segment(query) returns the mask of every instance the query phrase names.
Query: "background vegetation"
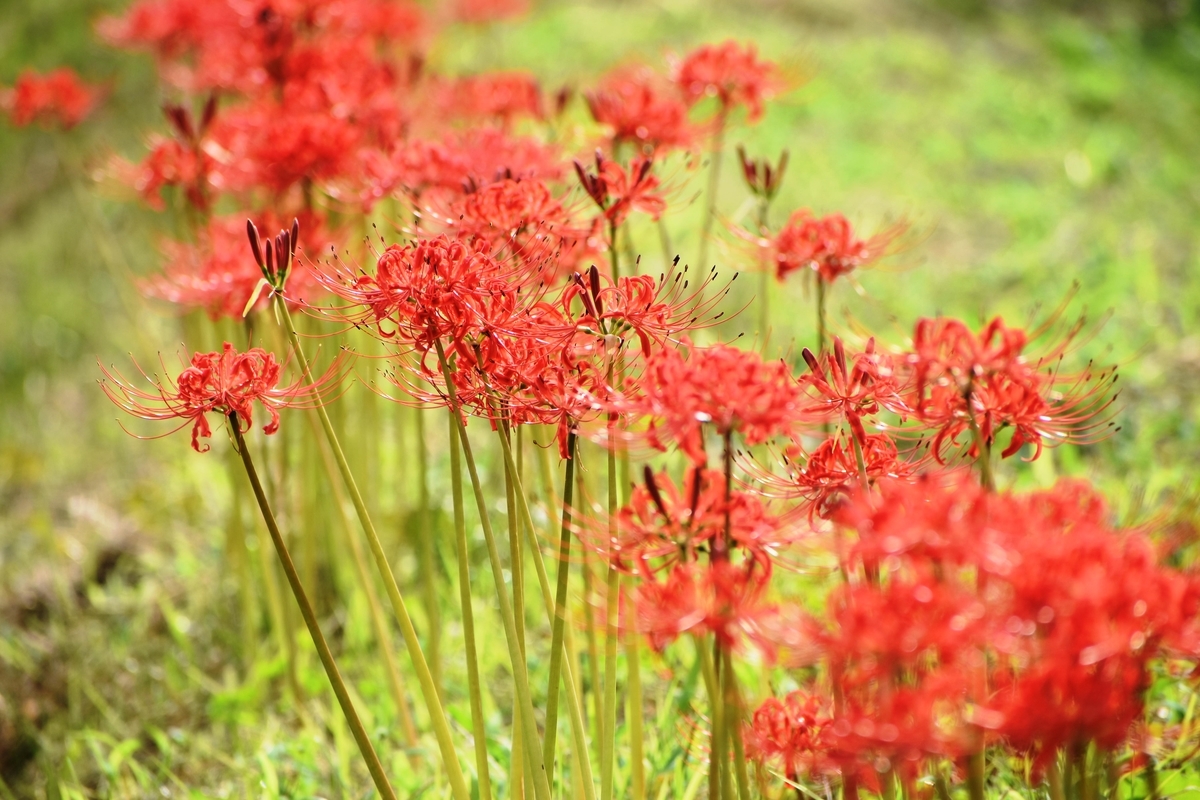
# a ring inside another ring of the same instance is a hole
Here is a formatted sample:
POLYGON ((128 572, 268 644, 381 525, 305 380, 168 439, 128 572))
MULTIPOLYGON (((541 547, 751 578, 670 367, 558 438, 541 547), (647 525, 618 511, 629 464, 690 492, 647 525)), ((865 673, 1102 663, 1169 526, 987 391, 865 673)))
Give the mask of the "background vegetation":
MULTIPOLYGON (((770 107, 763 123, 740 136, 752 154, 791 152, 792 165, 776 208, 842 212, 864 229, 903 217, 918 233, 898 258, 861 277, 862 297, 835 294, 837 324, 850 327, 841 309, 900 339, 916 317, 941 312, 982 319, 999 313, 1020 320, 1055 307, 1079 284, 1068 315, 1085 311, 1094 324, 1088 352, 1122 367, 1122 431, 1084 455, 1065 448, 1006 479, 1044 483, 1057 471, 1089 474, 1125 509, 1176 506, 1193 491, 1200 387, 1200 284, 1191 277, 1200 264, 1200 182, 1196 131, 1200 129, 1200 20, 1191 4, 1119 3, 1086 6, 969 0, 709 3, 692 0, 545 3, 523 22, 449 37, 432 58, 449 68, 519 67, 532 70, 549 86, 582 83, 609 65, 725 38, 751 39, 807 84, 770 107)), ((133 282, 157 263, 156 239, 166 220, 91 179, 112 152, 138 157, 164 97, 148 60, 105 48, 92 33, 94 19, 123 5, 110 0, 0 1, 0 83, 10 84, 22 68, 67 65, 110 88, 103 110, 69 135, 0 127, 0 608, 0 796, 211 796, 311 796, 357 787, 352 746, 324 700, 315 658, 300 676, 311 702, 293 703, 282 687, 278 660, 237 664, 236 600, 221 567, 221 533, 229 490, 219 458, 199 458, 176 440, 144 444, 127 438, 95 385, 96 362, 170 351, 182 330, 166 309, 141 299, 133 282)), ((366 653, 362 608, 350 607, 341 618, 343 658, 363 694, 383 696, 387 690, 366 653)), ((809 300, 794 286, 777 289, 773 308, 798 308, 793 335, 808 338, 809 300)), ((744 193, 730 168, 721 208, 734 218, 744 193)), ((421 778, 397 756, 401 794, 420 791, 421 778)), ((681 771, 665 733, 655 760, 681 771)), ((416 568, 411 557, 398 563, 402 579, 416 568)))

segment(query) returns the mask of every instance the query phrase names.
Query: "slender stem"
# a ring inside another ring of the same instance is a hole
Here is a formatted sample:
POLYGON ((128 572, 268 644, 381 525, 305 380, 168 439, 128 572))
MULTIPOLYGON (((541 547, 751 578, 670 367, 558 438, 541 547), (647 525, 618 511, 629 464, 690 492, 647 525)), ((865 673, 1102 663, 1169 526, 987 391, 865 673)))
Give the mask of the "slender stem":
POLYGON ((568 436, 558 558, 559 564, 556 580, 550 661, 550 670, 543 758, 549 769, 553 767, 556 742, 561 670, 563 658, 563 647, 568 589, 571 542, 571 525, 577 433, 570 429, 568 436))
POLYGON ((709 265, 707 261, 708 244, 716 214, 716 202, 722 163, 727 119, 727 109, 722 107, 717 118, 717 123, 713 133, 712 144, 712 152, 704 215, 701 232, 699 267, 706 269, 709 265))
POLYGON ((711 650, 702 638, 696 638, 695 643, 710 703, 711 722, 710 727, 709 796, 710 800, 721 800, 725 795, 722 786, 722 771, 720 742, 723 737, 723 727, 724 705, 720 687, 720 680, 715 668, 711 650))
POLYGON ((443 697, 443 683, 441 675, 441 625, 437 592, 437 578, 435 562, 435 540, 431 523, 428 482, 428 456, 425 429, 425 410, 418 407, 415 411, 415 446, 417 455, 418 485, 418 514, 419 526, 418 547, 421 566, 421 581, 423 598, 428 624, 428 659, 432 676, 439 693, 439 697, 443 697))
POLYGON ((453 411, 447 417, 450 448, 450 462, 455 542, 461 612, 466 652, 469 698, 479 794, 480 800, 490 800, 491 792, 487 744, 482 705, 481 683, 476 642, 468 557, 468 547, 465 522, 465 508, 462 481, 461 455, 453 411))
POLYGON ((618 239, 619 227, 614 220, 610 220, 609 225, 609 248, 611 267, 611 273, 614 284, 620 279, 620 268, 618 244, 618 239))
POLYGON ((825 281, 818 272, 815 278, 816 284, 816 297, 817 349, 818 355, 823 354, 826 348, 827 332, 827 312, 826 308, 827 292, 827 286, 825 281))
MULTIPOLYGON (((771 263, 764 258, 764 263, 760 264, 760 276, 759 297, 760 313, 759 332, 762 339, 762 351, 765 356, 768 348, 770 316, 770 280, 772 276, 771 263)), ((758 206, 758 218, 759 236, 765 236, 767 231, 767 215, 769 207, 769 201, 765 198, 760 198, 758 206)))
POLYGON ((434 342, 451 410, 454 414, 456 429, 471 482, 491 564, 497 597, 505 630, 505 634, 518 702, 518 712, 522 717, 522 726, 529 758, 535 759, 533 765, 535 794, 538 800, 550 800, 548 777, 541 756, 541 744, 537 733, 525 662, 520 647, 512 604, 505 584, 503 568, 491 523, 488 507, 463 419, 458 411, 457 396, 452 375, 441 340, 434 342))
POLYGON ((611 800, 613 793, 613 783, 614 755, 616 739, 616 694, 619 595, 620 589, 620 572, 616 567, 614 551, 617 533, 617 463, 615 447, 610 445, 607 456, 608 482, 609 549, 606 588, 606 621, 605 664, 603 698, 603 714, 601 732, 601 800, 611 800))
MULTIPOLYGON (((563 658, 560 663, 562 680, 566 691, 573 737, 574 751, 586 800, 594 800, 594 783, 586 739, 586 726, 583 715, 583 709, 573 672, 572 658, 563 658)), ((547 614, 554 614, 554 621, 558 622, 557 610, 559 606, 552 598, 543 557, 534 532, 534 528, 519 473, 514 485, 518 511, 520 512, 547 614)), ((513 464, 511 444, 503 428, 497 427, 506 464, 513 464)), ((567 606, 562 606, 562 627, 565 633, 564 640, 568 654, 574 650, 573 638, 570 627, 566 624, 567 606)), ((551 755, 543 759, 545 764, 553 765, 553 751, 543 750, 551 755)), ((576 439, 571 445, 570 455, 575 456, 576 439)), ((570 565, 564 562, 560 566, 560 570, 568 569, 570 565)), ((547 716, 547 733, 549 733, 549 716, 547 716)), ((553 684, 549 696, 554 697, 553 684)))
POLYGON ((411 750, 417 746, 417 733, 408 705, 408 700, 394 655, 392 636, 384 616, 377 590, 371 579, 365 555, 346 510, 346 497, 326 442, 316 437, 318 433, 315 415, 306 414, 313 431, 320 457, 334 495, 335 505, 350 547, 359 584, 363 587, 373 628, 382 653, 390 691, 397 708, 405 743, 411 750))
POLYGON ((670 234, 664 219, 660 216, 657 222, 657 226, 663 257, 663 268, 666 269, 672 262, 674 257, 671 246, 670 234))
POLYGON ((1062 773, 1059 764, 1059 757, 1057 752, 1050 759, 1046 777, 1048 792, 1050 800, 1065 800, 1065 795, 1063 789, 1062 773))
POLYGON ((742 734, 742 715, 740 694, 732 664, 732 656, 729 648, 722 648, 721 652, 724 663, 722 677, 725 684, 726 724, 728 738, 732 741, 734 753, 734 771, 739 800, 750 800, 749 780, 742 734))
MULTIPOLYGON (((381 575, 422 690, 422 694, 436 735, 443 764, 446 770, 455 800, 470 800, 470 794, 460 766, 448 723, 439 695, 406 606, 379 538, 324 406, 318 404, 316 408, 324 432, 367 539, 378 570, 381 575)), ((303 353, 295 327, 283 298, 276 295, 276 306, 285 325, 294 352, 302 369, 306 381, 313 381, 310 366, 303 353)))
POLYGON ((636 800, 644 798, 646 785, 644 760, 643 701, 643 694, 640 673, 640 642, 636 633, 631 633, 624 638, 627 673, 627 705, 626 716, 629 724, 631 773, 630 780, 630 796, 636 800))
POLYGON ((231 413, 227 416, 235 438, 237 448, 282 566, 333 690, 377 789, 382 797, 393 800, 397 797, 386 776, 382 764, 358 715, 327 643, 280 532, 255 468, 235 413, 231 413))
POLYGON ((969 391, 966 394, 966 410, 977 451, 977 461, 980 471, 981 484, 986 491, 994 492, 996 488, 994 475, 991 463, 991 447, 983 435, 973 410, 973 392, 969 391))
POLYGON ((850 436, 851 439, 861 486, 864 491, 869 489, 869 481, 862 445, 852 430, 850 436))

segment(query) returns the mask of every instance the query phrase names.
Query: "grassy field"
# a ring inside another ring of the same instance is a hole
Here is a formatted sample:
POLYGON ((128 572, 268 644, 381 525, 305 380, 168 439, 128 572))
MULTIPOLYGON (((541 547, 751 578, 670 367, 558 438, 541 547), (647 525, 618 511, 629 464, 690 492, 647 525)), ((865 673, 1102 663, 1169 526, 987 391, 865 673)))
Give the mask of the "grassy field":
MULTIPOLYGON (((1005 482, 1046 483, 1058 473, 1091 475, 1120 508, 1164 508, 1194 494, 1200 380, 1200 262, 1197 49, 1185 31, 1160 48, 1148 46, 1141 29, 1119 13, 1091 20, 1052 10, 963 15, 935 6, 862 1, 731 4, 662 0, 658 2, 542 3, 528 21, 449 38, 431 58, 450 71, 502 66, 530 69, 549 85, 581 84, 607 66, 635 57, 658 63, 664 53, 727 37, 755 40, 763 53, 784 63, 799 87, 771 106, 762 124, 733 136, 753 153, 791 152, 791 167, 775 213, 806 206, 822 213, 841 211, 865 229, 907 219, 913 231, 899 255, 861 276, 861 294, 840 285, 833 301, 835 327, 851 328, 857 320, 900 342, 918 317, 943 312, 978 321, 999 314, 1017 321, 1046 315, 1078 287, 1065 315, 1088 315, 1090 335, 1083 352, 1121 367, 1121 431, 1086 452, 1065 447, 1032 466, 1008 467, 1005 482)), ((297 676, 303 703, 281 678, 284 664, 264 645, 258 658, 238 663, 238 609, 220 558, 230 491, 219 457, 198 458, 176 440, 142 443, 125 436, 96 385, 97 362, 172 351, 182 328, 166 309, 140 298, 132 281, 155 266, 157 241, 168 223, 93 177, 113 152, 138 157, 164 98, 149 60, 107 49, 91 33, 97 15, 121 6, 107 0, 63 0, 34 4, 0 3, 0 84, 10 84, 22 68, 70 65, 109 90, 97 116, 67 135, 0 127, 0 554, 0 797, 285 796, 361 796, 364 779, 341 721, 331 713, 318 662, 309 656, 297 676)), ((346 666, 368 707, 388 691, 370 652, 364 609, 353 604, 333 614, 346 666)), ((809 297, 791 285, 774 289, 783 340, 811 338, 809 297)), ((649 756, 684 792, 687 756, 661 731, 649 756)), ((427 780, 397 747, 390 755, 401 796, 419 796, 427 780)), ((734 169, 726 169, 720 208, 734 218, 745 195, 734 169)), ((503 654, 485 651, 485 671, 502 691, 503 654)), ((404 547, 396 571, 411 581, 417 559, 404 547)), ((467 728, 464 698, 451 695, 452 715, 467 728)), ((695 208, 667 218, 681 234, 695 208)), ((395 725, 385 711, 367 721, 381 729, 395 725)), ((686 687, 667 686, 661 698, 667 703, 686 687)), ((405 529, 398 501, 389 524, 405 529)), ((506 737, 498 710, 489 724, 506 737)))

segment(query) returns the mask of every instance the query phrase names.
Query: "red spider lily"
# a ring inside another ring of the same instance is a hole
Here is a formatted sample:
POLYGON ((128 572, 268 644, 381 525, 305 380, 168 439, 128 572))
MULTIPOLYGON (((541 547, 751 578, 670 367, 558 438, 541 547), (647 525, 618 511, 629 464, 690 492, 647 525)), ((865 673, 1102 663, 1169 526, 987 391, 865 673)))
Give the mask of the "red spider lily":
POLYGON ((732 40, 718 45, 703 45, 690 53, 674 65, 672 78, 689 105, 694 105, 705 97, 717 98, 722 116, 736 106, 743 105, 747 108, 750 122, 757 121, 762 115, 764 102, 783 86, 778 66, 771 62, 760 60, 753 45, 742 46, 732 40))
POLYGON ((1078 328, 1072 329, 1064 339, 1031 362, 1024 354, 1030 340, 1024 330, 1007 327, 998 316, 976 335, 962 321, 944 318, 918 321, 907 363, 913 377, 911 398, 908 403, 917 418, 937 433, 931 448, 938 458, 967 430, 978 433, 967 446, 968 455, 977 456, 980 439, 990 447, 1003 427, 1012 427, 1012 439, 1000 456, 1013 456, 1025 444, 1035 445, 1031 459, 1039 457, 1043 445, 1092 442, 1104 437, 1112 427, 1110 412, 1117 395, 1109 394, 1116 379, 1115 371, 1095 373, 1089 368, 1079 375, 1061 375, 1058 362, 1078 328))
POLYGON ((827 699, 802 690, 795 690, 783 698, 769 697, 755 710, 750 723, 746 724, 743 735, 747 757, 763 767, 777 766, 783 770, 785 780, 794 781, 802 777, 818 777, 836 773, 837 769, 830 756, 836 745, 831 728, 833 723, 831 702, 827 699))
POLYGON ((659 179, 651 173, 652 159, 641 157, 634 158, 628 171, 615 161, 605 158, 598 149, 595 156, 596 172, 590 172, 578 161, 574 162, 576 173, 585 191, 602 211, 605 218, 611 226, 620 226, 632 212, 637 211, 650 215, 656 221, 666 208, 666 201, 656 190, 659 186, 659 179))
POLYGON ((851 569, 861 563, 869 572, 888 559, 901 558, 906 565, 923 572, 977 565, 994 575, 1005 576, 1015 567, 1011 551, 1001 531, 987 522, 991 517, 987 492, 967 473, 937 473, 877 481, 872 491, 854 490, 832 509, 831 517, 840 527, 857 532, 857 539, 843 559, 851 569))
POLYGON ((1151 663, 1162 656, 1165 646, 1179 640, 1194 659, 1200 620, 1200 595, 1196 581, 1162 566, 1149 540, 1142 533, 1113 531, 1103 520, 1104 506, 1091 488, 1079 482, 1061 482, 1052 489, 1025 497, 1008 497, 1010 538, 1022 564, 1006 576, 1007 601, 1005 629, 993 638, 992 646, 1008 657, 996 680, 995 702, 1006 718, 1001 731, 1016 748, 1043 752, 1042 761, 1059 746, 1084 746, 1091 740, 1104 749, 1115 749, 1127 738, 1134 723, 1143 716, 1151 663), (1055 714, 1034 713, 1052 702, 1055 714))
POLYGON ((481 342, 485 326, 506 330, 516 315, 516 297, 512 271, 504 268, 491 254, 483 240, 473 243, 441 235, 402 246, 393 244, 379 257, 375 276, 323 275, 322 280, 332 293, 366 310, 345 309, 341 312, 350 322, 371 324, 382 338, 412 346, 423 355, 434 349, 436 341, 442 341, 449 350, 457 350, 468 365, 477 363, 480 357, 472 348, 481 342))
POLYGON ((648 418, 647 440, 655 448, 665 450, 667 441, 674 441, 695 465, 704 465, 707 460, 703 437, 704 425, 708 425, 723 438, 738 433, 750 445, 758 444, 791 429, 802 400, 799 390, 783 362, 764 363, 758 354, 721 344, 708 347, 691 347, 685 338, 688 355, 674 348, 662 348, 646 359, 639 393, 614 401, 615 411, 648 418))
POLYGON ((682 634, 713 635, 721 648, 732 650, 748 639, 770 653, 770 644, 761 635, 762 626, 777 610, 764 597, 771 573, 757 568, 754 561, 737 564, 723 559, 705 566, 693 563, 678 564, 662 579, 648 577, 638 587, 636 594, 638 629, 660 653, 682 634))
POLYGON ((728 517, 731 544, 769 570, 774 560, 794 536, 758 495, 733 489, 726 501, 725 475, 721 472, 694 467, 686 470, 682 486, 677 486, 665 471, 655 474, 646 466, 642 483, 633 487, 630 500, 617 514, 617 537, 613 540, 605 520, 595 520, 593 525, 581 520, 578 533, 583 541, 597 552, 610 558, 613 566, 629 573, 643 575, 657 574, 681 564, 697 562, 703 552, 708 552, 716 539, 723 538, 728 517))
POLYGON ((697 132, 687 119, 687 106, 678 98, 666 92, 665 82, 646 67, 632 67, 615 70, 603 79, 597 89, 585 94, 585 98, 591 114, 596 121, 611 128, 611 144, 614 151, 626 142, 635 145, 639 151, 645 150, 658 151, 674 148, 688 148, 694 144, 697 132))
POLYGON ((526 73, 516 72, 497 72, 465 77, 439 87, 438 104, 447 118, 494 118, 506 126, 519 117, 526 116, 536 119, 543 119, 543 107, 541 90, 536 78, 526 73))
MULTIPOLYGON (((246 221, 243 215, 215 218, 199 231, 196 243, 168 242, 164 247, 166 266, 163 274, 145 281, 142 287, 147 294, 189 309, 203 309, 212 318, 226 317, 239 319, 250 310, 248 306, 254 298, 253 308, 261 308, 270 300, 270 292, 258 292, 263 275, 246 251, 246 221)), ((287 301, 293 305, 306 305, 315 299, 321 288, 314 269, 307 260, 301 259, 295 263, 287 282, 287 301)), ((317 215, 302 213, 300 217, 312 253, 329 247, 330 237, 317 215)), ((265 230, 281 227, 281 219, 268 213, 258 219, 265 230)))
POLYGON ((66 129, 72 128, 84 119, 97 104, 99 90, 85 85, 74 71, 64 66, 42 75, 29 71, 22 72, 11 90, 0 91, 0 108, 6 111, 13 125, 23 127, 35 122, 45 125, 56 125, 66 129))
POLYGON ((163 206, 160 190, 166 186, 179 186, 191 207, 206 213, 211 208, 211 195, 214 188, 212 177, 218 167, 217 161, 203 149, 204 140, 216 114, 216 96, 212 95, 206 103, 198 121, 194 122, 191 114, 182 106, 168 105, 163 109, 174 130, 175 138, 152 137, 150 153, 137 168, 118 161, 117 172, 125 175, 126 182, 133 186, 152 207, 161 210, 163 206))
POLYGON ((375 151, 366 151, 363 156, 368 189, 364 199, 369 203, 401 190, 413 197, 423 197, 430 192, 450 194, 455 197, 499 180, 553 180, 563 172, 555 148, 534 138, 514 136, 495 127, 481 127, 439 136, 437 140, 415 139, 402 144, 390 155, 375 151))
POLYGON ((723 316, 723 312, 711 313, 729 291, 729 286, 709 297, 704 295, 717 274, 713 270, 697 287, 691 287, 687 278, 688 268, 662 275, 657 279, 647 275, 621 276, 615 283, 593 265, 587 272, 587 279, 577 272, 562 293, 558 304, 563 317, 570 321, 571 330, 563 333, 573 341, 567 353, 571 359, 600 356, 609 357, 623 346, 631 334, 638 336, 642 356, 649 356, 670 337, 686 330, 693 330, 715 324, 723 316))
POLYGON ((808 455, 801 457, 798 445, 789 449, 788 471, 785 479, 772 481, 769 485, 780 486, 804 500, 802 508, 810 514, 825 518, 838 506, 845 497, 861 484, 863 474, 872 486, 884 479, 908 479, 918 470, 919 464, 902 461, 894 442, 885 434, 866 435, 860 444, 862 463, 860 468, 855 450, 839 433, 824 441, 808 455))
POLYGON ((864 443, 867 437, 863 423, 864 417, 875 416, 884 408, 903 417, 909 412, 900 395, 904 388, 902 374, 897 371, 888 355, 876 350, 874 338, 869 339, 863 352, 856 355, 848 362, 841 338, 834 337, 832 352, 818 359, 807 347, 801 353, 811 372, 799 381, 811 401, 802 411, 806 418, 821 420, 840 419, 845 421, 860 444, 864 443))
POLYGON ((861 239, 856 236, 849 222, 841 214, 833 214, 818 219, 806 208, 793 213, 778 234, 768 243, 777 278, 782 280, 796 270, 811 270, 818 279, 828 284, 862 266, 887 254, 888 247, 906 227, 900 224, 868 239, 861 239))
POLYGON ((224 190, 242 191, 262 187, 278 195, 306 181, 327 181, 346 175, 353 166, 352 155, 361 138, 360 130, 349 121, 320 111, 303 112, 290 110, 283 106, 265 101, 232 109, 219 116, 212 128, 212 138, 225 155, 220 170, 224 190))
POLYGON ((449 228, 462 236, 473 236, 488 240, 497 256, 511 255, 531 273, 541 270, 557 272, 562 268, 556 262, 562 250, 564 239, 573 240, 582 234, 570 226, 572 222, 569 214, 541 180, 506 179, 480 188, 467 194, 451 205, 446 215, 449 228))
POLYGON ((227 341, 221 352, 195 353, 190 363, 174 380, 160 381, 145 375, 154 388, 150 391, 136 387, 118 373, 101 367, 104 377, 101 387, 110 400, 128 413, 146 420, 180 420, 180 424, 165 436, 192 424, 192 447, 198 452, 206 452, 210 447, 199 440, 212 437, 206 414, 215 411, 227 417, 235 416, 243 434, 252 428, 253 401, 258 401, 271 417, 262 430, 268 435, 277 432, 280 422, 280 409, 287 407, 315 407, 340 380, 340 363, 336 362, 325 375, 309 385, 300 380, 288 386, 279 386, 282 370, 274 355, 258 347, 239 354, 227 341))
POLYGON ((782 151, 778 163, 773 166, 767 159, 753 160, 748 157, 743 146, 739 145, 737 150, 745 181, 752 194, 769 203, 776 195, 781 187, 783 177, 788 164, 789 154, 787 150, 782 151))

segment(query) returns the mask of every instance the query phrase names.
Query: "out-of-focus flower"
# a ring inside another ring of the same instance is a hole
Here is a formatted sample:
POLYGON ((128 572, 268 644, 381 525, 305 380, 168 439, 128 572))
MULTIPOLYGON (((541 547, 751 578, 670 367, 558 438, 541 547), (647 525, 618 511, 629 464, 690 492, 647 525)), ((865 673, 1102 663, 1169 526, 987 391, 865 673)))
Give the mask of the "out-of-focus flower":
POLYGON ((617 70, 606 76, 595 90, 585 93, 586 102, 594 119, 610 128, 613 150, 626 143, 631 143, 642 149, 659 150, 690 147, 694 144, 697 131, 687 118, 687 106, 670 91, 670 86, 646 67, 631 67, 617 70))
POLYGON ((21 74, 12 88, 8 90, 0 90, 0 108, 4 108, 14 126, 23 127, 36 122, 45 126, 56 125, 66 129, 72 128, 84 119, 96 105, 98 98, 98 90, 83 83, 75 72, 68 68, 61 67, 43 75, 28 70, 21 74))
POLYGON ((777 65, 759 58, 753 45, 741 45, 731 40, 717 45, 704 45, 694 50, 674 65, 672 78, 690 106, 707 97, 716 98, 723 115, 741 104, 747 108, 749 121, 757 121, 762 115, 764 102, 783 86, 777 65))

